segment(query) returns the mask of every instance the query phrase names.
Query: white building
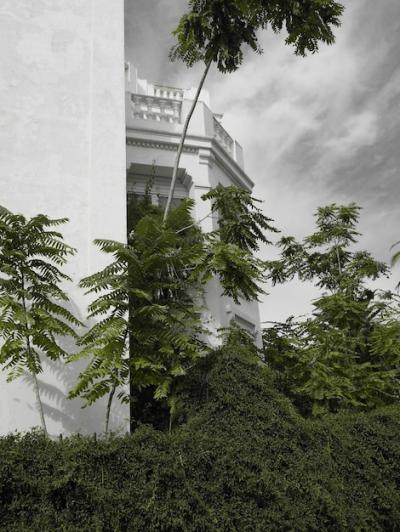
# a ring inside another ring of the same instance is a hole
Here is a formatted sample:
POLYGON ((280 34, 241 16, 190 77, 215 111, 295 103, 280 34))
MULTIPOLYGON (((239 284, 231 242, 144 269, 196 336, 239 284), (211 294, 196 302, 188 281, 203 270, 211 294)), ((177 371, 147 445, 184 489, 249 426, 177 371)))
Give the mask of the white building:
MULTIPOLYGON (((78 280, 104 266, 105 260, 92 243, 95 238, 126 239, 126 193, 140 192, 153 164, 156 170, 155 195, 162 202, 166 192, 183 118, 193 96, 193 92, 152 85, 138 79, 133 67, 124 72, 124 0, 69 0, 65 2, 49 0, 2 0, 0 7, 0 37, 2 53, 0 59, 0 204, 13 211, 32 216, 41 212, 53 217, 67 217, 71 220, 63 229, 65 241, 79 251, 65 269, 74 281, 65 287, 70 297, 72 311, 84 320, 88 300, 77 286, 78 280)), ((177 197, 190 196, 196 200, 213 185, 233 183, 251 189, 252 183, 244 172, 241 148, 223 128, 204 94, 195 113, 182 159, 177 197)), ((82 411, 80 400, 66 400, 66 393, 74 383, 80 368, 44 362, 45 370, 39 378, 49 432, 53 434, 77 432, 85 433, 102 432, 105 407, 102 401, 82 411)), ((0 371, 0 435, 15 430, 27 430, 40 424, 29 376, 6 384, 6 376, 0 371)), ((210 286, 207 306, 215 328, 226 325, 232 317, 255 332, 259 329, 258 305, 236 305, 220 296, 218 285, 210 286)), ((128 410, 115 403, 112 415, 112 429, 128 427, 128 410)), ((195 218, 202 219, 210 207, 197 200, 195 218)), ((202 221, 204 229, 212 229, 212 219, 202 221)))
MULTIPOLYGON (((142 194, 150 177, 155 175, 153 189, 153 201, 162 206, 166 203, 176 153, 183 127, 183 123, 192 104, 196 88, 188 90, 156 84, 138 78, 136 69, 126 61, 126 95, 127 193, 142 194)), ((221 124, 222 116, 214 113, 210 108, 210 99, 207 92, 203 90, 190 123, 183 153, 180 162, 178 183, 174 195, 175 201, 190 196, 195 202, 194 216, 205 231, 211 231, 217 227, 215 217, 209 216, 211 209, 209 202, 204 202, 200 197, 213 187, 235 185, 251 191, 254 185, 244 171, 243 150, 239 143, 231 137, 221 124)), ((227 327, 232 320, 253 334, 260 344, 260 321, 257 303, 243 301, 239 306, 229 298, 222 296, 222 291, 216 279, 207 288, 206 303, 209 328, 215 332, 213 340, 217 338, 217 329, 227 327)))

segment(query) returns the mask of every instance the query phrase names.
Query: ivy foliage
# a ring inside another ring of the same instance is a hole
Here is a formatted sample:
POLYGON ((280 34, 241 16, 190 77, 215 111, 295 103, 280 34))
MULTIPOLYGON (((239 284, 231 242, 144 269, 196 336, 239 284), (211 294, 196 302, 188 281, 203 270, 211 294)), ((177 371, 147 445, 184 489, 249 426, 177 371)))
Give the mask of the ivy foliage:
POLYGON ((398 406, 378 410, 373 413, 352 415, 347 413, 311 420, 300 417, 286 397, 276 390, 272 372, 255 361, 254 351, 231 340, 230 344, 200 360, 182 388, 187 417, 170 434, 142 425, 134 434, 121 437, 114 436, 101 440, 76 436, 58 441, 45 440, 41 434, 11 435, 0 439, 0 528, 8 531, 55 530, 141 531, 148 530, 182 531, 303 530, 339 531, 358 530, 396 530, 400 523, 399 467, 400 451, 400 415, 398 406))
POLYGON ((359 234, 356 229, 360 208, 353 204, 346 206, 331 205, 319 209, 316 215, 317 230, 300 243, 292 237, 283 237, 279 244, 282 250, 280 259, 269 263, 271 280, 275 283, 293 279, 296 275, 301 281, 313 281, 324 293, 313 302, 313 315, 305 320, 295 320, 292 316, 284 323, 275 324, 264 331, 264 349, 266 362, 278 372, 281 389, 291 397, 304 413, 320 414, 345 408, 369 409, 385 404, 398 402, 400 398, 400 330, 399 299, 396 294, 371 288, 369 283, 387 274, 388 268, 384 263, 377 261, 366 251, 356 251, 352 248, 359 234))
POLYGON ((171 59, 180 59, 189 67, 200 61, 207 63, 214 61, 221 72, 232 72, 238 69, 243 60, 243 46, 247 45, 258 53, 262 53, 257 31, 269 27, 277 34, 283 30, 287 31, 286 44, 293 45, 296 54, 301 56, 318 51, 320 42, 330 44, 334 43, 334 36, 332 28, 340 25, 340 18, 344 10, 343 5, 334 0, 281 0, 272 2, 268 0, 189 0, 189 11, 181 17, 179 24, 174 33, 178 42, 171 52, 171 59))
POLYGON ((64 243, 62 235, 55 228, 66 223, 68 219, 51 219, 41 214, 29 219, 19 214, 14 214, 0 206, 0 336, 3 341, 0 350, 0 363, 8 374, 8 381, 20 377, 27 372, 33 377, 39 411, 42 419, 43 430, 46 430, 36 375, 42 372, 42 357, 46 356, 53 361, 66 358, 68 354, 60 342, 60 338, 78 338, 73 327, 82 325, 67 308, 68 298, 59 283, 71 280, 61 269, 75 250, 64 243))

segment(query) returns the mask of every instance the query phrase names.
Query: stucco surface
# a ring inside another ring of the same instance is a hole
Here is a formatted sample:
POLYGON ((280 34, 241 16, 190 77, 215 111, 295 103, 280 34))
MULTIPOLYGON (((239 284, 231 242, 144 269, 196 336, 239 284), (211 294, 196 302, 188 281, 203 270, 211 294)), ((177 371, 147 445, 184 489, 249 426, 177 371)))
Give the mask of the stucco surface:
MULTIPOLYGON (((71 298, 71 306, 78 317, 84 318, 87 301, 77 286, 78 279, 102 267, 105 261, 92 244, 93 238, 102 237, 125 240, 125 157, 123 0, 0 0, 0 174, 0 203, 9 209, 29 216, 42 212, 53 217, 67 217, 71 220, 63 230, 66 242, 77 248, 78 254, 70 261, 67 270, 74 280, 67 288, 71 298)), ((67 401, 64 394, 75 380, 78 368, 45 364, 46 370, 40 377, 50 433, 69 432, 100 432, 103 423, 104 405, 100 404, 81 411, 79 400, 67 401)), ((26 429, 39 424, 29 377, 10 384, 5 384, 5 375, 0 374, 0 433, 26 429)), ((112 426, 126 427, 127 412, 115 407, 112 426)))

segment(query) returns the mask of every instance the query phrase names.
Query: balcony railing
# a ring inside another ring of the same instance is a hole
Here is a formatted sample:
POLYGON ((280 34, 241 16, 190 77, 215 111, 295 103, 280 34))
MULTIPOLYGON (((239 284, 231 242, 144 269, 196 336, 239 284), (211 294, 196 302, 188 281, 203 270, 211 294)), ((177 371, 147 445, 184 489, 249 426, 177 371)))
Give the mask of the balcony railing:
POLYGON ((178 100, 183 100, 184 92, 182 89, 160 85, 154 85, 154 96, 164 98, 178 100))
MULTIPOLYGON (((143 120, 169 124, 182 124, 183 91, 176 89, 160 86, 154 86, 154 93, 167 95, 168 97, 155 96, 133 93, 130 94, 130 113, 132 118, 143 120)), ((234 140, 225 129, 215 115, 213 117, 213 132, 209 130, 207 134, 212 135, 217 142, 239 165, 243 166, 242 157, 242 149, 234 140)))
POLYGON ((223 127, 218 120, 214 116, 214 137, 221 146, 232 156, 234 155, 234 141, 232 138, 223 127))
POLYGON ((181 122, 182 102, 174 99, 136 94, 131 94, 131 98, 132 114, 133 118, 145 120, 152 120, 160 122, 172 123, 177 124, 181 122))

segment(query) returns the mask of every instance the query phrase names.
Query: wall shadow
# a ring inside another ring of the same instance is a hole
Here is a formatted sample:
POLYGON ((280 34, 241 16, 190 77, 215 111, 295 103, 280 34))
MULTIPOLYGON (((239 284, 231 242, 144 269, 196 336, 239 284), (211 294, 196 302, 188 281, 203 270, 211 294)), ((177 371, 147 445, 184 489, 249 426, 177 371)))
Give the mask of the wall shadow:
MULTIPOLYGON (((108 397, 101 398, 91 406, 83 407, 84 401, 79 398, 70 400, 67 396, 69 391, 76 385, 79 375, 88 363, 90 359, 82 360, 66 364, 63 360, 53 361, 42 355, 43 373, 38 375, 38 380, 41 398, 49 433, 55 435, 61 433, 65 435, 78 433, 83 434, 103 434, 105 426, 106 405, 108 397)), ((129 430, 129 409, 127 405, 123 405, 117 400, 118 389, 113 402, 110 418, 110 431, 119 433, 123 433, 129 430)), ((70 354, 76 353, 78 349, 73 339, 61 338, 57 341, 63 349, 70 354)), ((78 307, 71 300, 65 307, 84 323, 84 319, 78 307)), ((22 377, 24 384, 33 390, 33 380, 31 374, 27 374, 22 377)), ((28 408, 33 412, 36 408, 36 404, 27 404, 28 408)), ((86 322, 88 326, 93 325, 94 321, 90 323, 86 322)), ((81 334, 85 329, 83 328, 77 333, 81 334)))

